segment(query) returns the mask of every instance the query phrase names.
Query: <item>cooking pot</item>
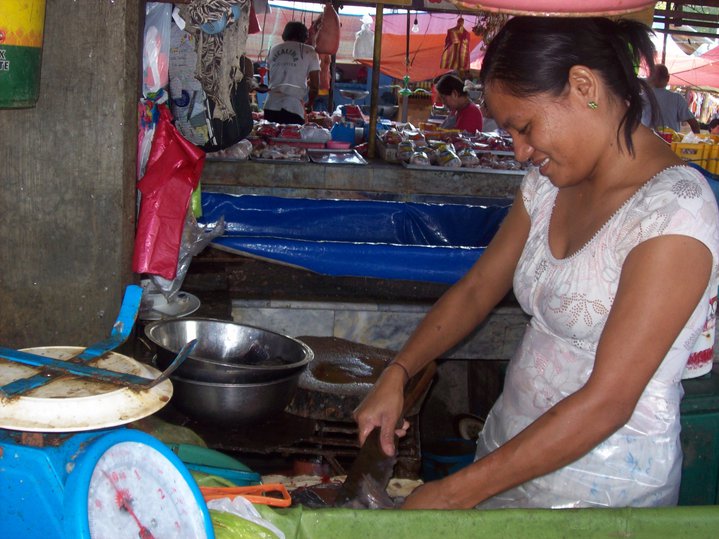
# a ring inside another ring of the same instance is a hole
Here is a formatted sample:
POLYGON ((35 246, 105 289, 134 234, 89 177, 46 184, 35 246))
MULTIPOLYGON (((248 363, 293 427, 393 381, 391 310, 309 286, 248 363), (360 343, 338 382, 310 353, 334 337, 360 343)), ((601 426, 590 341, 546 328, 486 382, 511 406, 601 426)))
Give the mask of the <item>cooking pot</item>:
POLYGON ((145 334, 157 347, 157 367, 165 370, 183 345, 193 339, 198 341, 192 353, 176 371, 177 376, 184 379, 229 384, 241 384, 267 382, 295 374, 299 376, 314 357, 312 350, 304 343, 296 339, 264 329, 228 321, 205 318, 194 318, 186 317, 153 322, 145 327, 145 334))
POLYGON ((225 425, 252 423, 269 418, 282 412, 294 395, 300 373, 300 371, 280 379, 264 382, 241 384, 225 384, 190 380, 175 376, 171 377, 174 391, 171 403, 193 420, 225 425))

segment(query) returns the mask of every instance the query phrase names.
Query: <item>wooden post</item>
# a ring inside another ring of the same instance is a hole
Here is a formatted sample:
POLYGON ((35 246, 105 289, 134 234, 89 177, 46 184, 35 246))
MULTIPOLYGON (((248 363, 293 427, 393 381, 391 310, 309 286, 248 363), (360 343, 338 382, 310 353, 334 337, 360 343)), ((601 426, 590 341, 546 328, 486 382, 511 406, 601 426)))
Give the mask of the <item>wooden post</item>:
POLYGON ((384 6, 381 2, 376 5, 375 27, 373 56, 371 90, 370 113, 370 121, 368 147, 368 156, 373 159, 376 154, 376 139, 379 99, 379 85, 380 73, 379 69, 381 61, 381 40, 383 21, 383 10, 384 6))

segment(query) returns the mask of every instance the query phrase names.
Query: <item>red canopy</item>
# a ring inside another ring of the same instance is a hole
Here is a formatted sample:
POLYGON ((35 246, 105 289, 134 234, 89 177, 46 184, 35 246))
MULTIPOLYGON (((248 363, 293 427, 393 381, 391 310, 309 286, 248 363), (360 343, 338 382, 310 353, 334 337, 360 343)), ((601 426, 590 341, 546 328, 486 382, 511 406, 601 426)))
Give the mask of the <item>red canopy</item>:
MULTIPOLYGON (((443 49, 447 29, 454 27, 460 14, 430 13, 410 13, 411 23, 417 18, 420 31, 416 33, 410 33, 410 67, 408 73, 406 67, 406 30, 407 14, 401 13, 384 15, 383 22, 382 49, 380 64, 380 72, 399 79, 409 74, 412 82, 417 82, 431 79, 448 71, 439 67, 439 62, 443 49)), ((309 27, 313 19, 318 17, 319 13, 302 10, 273 7, 270 13, 257 15, 263 32, 248 36, 246 53, 252 61, 263 60, 271 46, 282 42, 281 35, 286 23, 292 20, 302 21, 309 27)), ((341 31, 340 36, 340 47, 336 56, 338 62, 351 63, 356 62, 352 54, 356 34, 362 27, 361 16, 344 15, 340 12, 341 31)), ((473 68, 477 68, 483 55, 479 47, 481 39, 470 32, 470 58, 473 68)), ((475 23, 476 16, 465 15, 465 28, 470 30, 475 23)), ((366 59, 359 62, 369 67, 372 67, 372 59, 366 59)))
POLYGON ((674 85, 719 88, 719 50, 715 48, 698 57, 691 56, 692 62, 686 66, 675 66, 670 69, 670 84, 674 85))
MULTIPOLYGON (((449 71, 439 67, 441 54, 444 48, 446 34, 410 34, 409 58, 410 66, 406 67, 406 35, 382 34, 382 48, 380 64, 380 72, 401 80, 407 73, 413 82, 429 80, 449 71)), ((476 49, 481 40, 478 36, 470 33, 470 50, 476 49)), ((372 59, 358 61, 367 66, 372 67, 372 59)))
MULTIPOLYGON (((249 35, 246 46, 246 54, 253 61, 264 60, 271 47, 282 42, 281 36, 287 22, 294 21, 301 21, 309 28, 313 20, 319 17, 320 13, 298 9, 293 9, 273 7, 270 13, 258 14, 258 21, 262 29, 260 33, 249 35)), ((338 62, 353 62, 353 49, 356 33, 362 28, 361 16, 348 16, 340 14, 341 31, 340 36, 340 46, 336 56, 338 62)))
POLYGON ((666 50, 662 50, 665 42, 663 36, 657 35, 652 39, 657 49, 656 62, 660 62, 664 55, 664 62, 670 74, 669 85, 677 86, 712 87, 719 88, 719 51, 713 49, 701 56, 687 55, 675 42, 670 35, 666 37, 666 50))

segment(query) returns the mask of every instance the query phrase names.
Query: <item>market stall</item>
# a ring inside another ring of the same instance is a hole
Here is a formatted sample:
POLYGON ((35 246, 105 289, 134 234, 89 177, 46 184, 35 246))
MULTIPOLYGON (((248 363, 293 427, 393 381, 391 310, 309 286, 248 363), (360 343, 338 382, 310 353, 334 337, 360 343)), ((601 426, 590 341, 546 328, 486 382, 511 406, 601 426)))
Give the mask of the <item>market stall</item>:
MULTIPOLYGON (((346 141, 350 147, 327 147, 328 140, 309 137, 278 126, 275 133, 253 133, 243 146, 248 157, 215 155, 208 158, 201 177, 203 189, 220 199, 225 194, 309 197, 312 207, 332 197, 377 202, 404 201, 408 210, 418 203, 441 204, 461 203, 463 213, 491 197, 511 198, 523 174, 522 164, 512 162, 511 147, 503 137, 478 134, 467 137, 422 126, 407 128, 390 124, 386 130, 373 130, 370 140, 378 149, 379 158, 375 159, 357 149, 357 140, 346 141)), ((411 514, 390 510, 372 512, 341 508, 313 509, 303 506, 286 509, 267 508, 289 502, 288 498, 266 497, 259 488, 241 495, 259 508, 259 518, 273 525, 287 537, 382 537, 388 535, 407 537, 447 534, 470 536, 480 531, 487 537, 525 536, 556 537, 559 529, 566 536, 613 536, 654 537, 670 534, 674 537, 712 537, 719 518, 715 507, 658 509, 459 511, 449 513, 428 511, 411 514)), ((302 460, 327 483, 323 459, 331 464, 333 475, 357 456, 356 431, 349 416, 359 397, 336 387, 367 385, 374 380, 392 353, 372 352, 383 361, 367 361, 356 348, 350 348, 354 360, 349 365, 317 362, 327 368, 312 372, 314 385, 299 383, 297 392, 289 385, 282 387, 287 396, 303 395, 287 409, 258 423, 228 424, 207 422, 195 415, 190 396, 183 411, 172 402, 157 415, 177 426, 189 427, 215 450, 255 457, 268 469, 274 466, 288 476, 287 463, 302 460), (321 390, 334 384, 334 394, 321 390)), ((175 460, 164 450, 157 476, 169 470, 181 478, 180 484, 206 481, 208 476, 189 474, 188 470, 209 469, 215 478, 235 478, 235 483, 265 481, 249 467, 215 456, 214 467, 194 459, 167 436, 166 444, 179 454, 175 460)), ((416 414, 410 414, 415 428, 400 448, 401 471, 416 477, 422 454, 416 414)), ((110 488, 102 493, 115 514, 131 513, 132 505, 125 495, 110 488)), ((284 275, 253 265, 255 277, 262 277, 266 291, 293 285, 281 281, 284 275)), ((208 512, 195 487, 183 499, 196 509, 209 538, 208 512)), ((72 472, 76 447, 64 446, 66 438, 52 440, 62 447, 71 447, 56 470, 64 477, 72 472)), ((337 340, 304 338, 316 354, 326 360, 332 354, 322 352, 337 340)), ((705 441, 688 447, 707 451, 700 456, 711 458, 712 448, 705 435, 713 429, 699 429, 696 437, 705 441)), ((697 503, 714 503, 716 476, 704 472, 710 495, 697 503)), ((403 283, 403 299, 417 298, 422 283, 403 283)), ((21 445, 24 452, 29 436, 18 443, 15 439, 3 447, 5 456, 21 445)), ((68 514, 75 508, 58 498, 51 503, 68 514)), ((433 286, 423 299, 435 299, 444 286, 433 286)), ((178 397, 187 383, 177 374, 175 387, 178 397)), ((136 518, 142 535, 148 535, 145 516, 136 518)), ((139 440, 148 447, 147 438, 126 434, 122 442, 139 440)), ((141 465, 137 450, 130 452, 130 466, 141 465)), ((132 486, 138 499, 143 499, 143 483, 132 486)), ((208 214, 222 211, 219 204, 204 207, 208 214)), ((697 407, 703 422, 713 411, 697 407)), ((214 533, 220 534, 220 519, 214 515, 214 533)), ((694 391, 711 396, 713 389, 702 387, 694 391)), ((346 281, 336 280, 325 289, 335 288, 346 281)), ((86 497, 82 492, 76 499, 80 508, 86 497)), ((365 288, 356 297, 360 299, 369 295, 365 288)), ((158 349, 150 347, 148 363, 158 349)), ((341 206, 340 214, 349 213, 348 206, 341 206)), ((76 466, 86 471, 93 467, 85 464, 76 466)), ((698 464, 696 459, 687 459, 688 465, 698 464)), ((199 490, 209 500, 209 490, 199 490)), ((504 325, 496 333, 508 333, 504 325)), ((79 446, 87 438, 76 437, 79 446)), ((37 514, 27 511, 26 520, 37 514)))

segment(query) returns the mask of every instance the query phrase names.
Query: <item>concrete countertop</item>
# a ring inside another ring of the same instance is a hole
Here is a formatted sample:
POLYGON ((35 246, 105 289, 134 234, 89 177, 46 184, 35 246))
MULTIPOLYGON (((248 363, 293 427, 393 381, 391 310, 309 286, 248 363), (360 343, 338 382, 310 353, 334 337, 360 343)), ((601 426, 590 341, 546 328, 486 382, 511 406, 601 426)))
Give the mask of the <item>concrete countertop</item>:
POLYGON ((408 169, 400 165, 372 159, 368 165, 330 165, 311 163, 270 163, 250 161, 213 160, 209 153, 201 178, 202 187, 214 191, 241 194, 255 194, 317 198, 352 198, 431 202, 437 200, 460 203, 483 197, 513 198, 522 178, 522 174, 514 173, 486 171, 461 172, 450 169, 440 171, 408 169))

